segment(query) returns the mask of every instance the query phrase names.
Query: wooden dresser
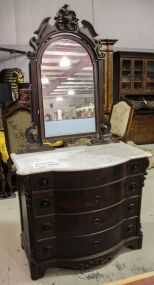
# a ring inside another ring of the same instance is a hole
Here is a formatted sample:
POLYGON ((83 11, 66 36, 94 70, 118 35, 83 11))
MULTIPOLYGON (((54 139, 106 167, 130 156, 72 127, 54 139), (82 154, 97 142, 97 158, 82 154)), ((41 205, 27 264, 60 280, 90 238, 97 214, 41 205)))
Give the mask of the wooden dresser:
POLYGON ((101 264, 105 263, 112 259, 115 253, 120 250, 123 246, 132 249, 138 249, 142 247, 142 236, 140 219, 142 188, 148 164, 148 153, 128 145, 121 142, 116 144, 91 146, 71 147, 45 152, 21 154, 12 154, 11 156, 16 166, 18 179, 21 220, 21 234, 22 246, 25 250, 30 264, 31 278, 36 279, 44 275, 45 270, 49 267, 58 266, 80 269, 84 269, 101 264))

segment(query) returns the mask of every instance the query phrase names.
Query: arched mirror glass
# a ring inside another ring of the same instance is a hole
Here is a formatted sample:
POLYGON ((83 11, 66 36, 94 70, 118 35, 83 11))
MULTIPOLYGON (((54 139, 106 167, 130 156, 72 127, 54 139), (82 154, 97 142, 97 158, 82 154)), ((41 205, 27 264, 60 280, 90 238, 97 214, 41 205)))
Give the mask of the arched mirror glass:
POLYGON ((96 123, 94 95, 94 78, 93 65, 90 56, 85 48, 81 44, 74 40, 65 38, 55 40, 48 45, 43 54, 41 64, 41 79, 43 108, 44 128, 45 137, 53 137, 67 135, 86 133, 91 133, 96 131, 96 123))

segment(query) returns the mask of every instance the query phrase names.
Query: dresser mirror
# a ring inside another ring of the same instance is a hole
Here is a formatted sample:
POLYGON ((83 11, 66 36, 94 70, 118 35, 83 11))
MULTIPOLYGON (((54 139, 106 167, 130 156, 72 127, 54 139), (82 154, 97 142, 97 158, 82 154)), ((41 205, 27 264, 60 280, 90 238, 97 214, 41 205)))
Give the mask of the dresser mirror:
POLYGON ((46 140, 58 140, 59 138, 64 140, 77 139, 83 137, 95 138, 99 136, 101 120, 103 119, 103 52, 101 52, 101 40, 94 39, 97 35, 91 24, 88 21, 82 20, 82 27, 79 27, 75 12, 69 9, 68 5, 64 5, 58 12, 55 18, 55 25, 49 25, 50 18, 44 19, 36 32, 37 37, 32 37, 30 44, 34 51, 27 52, 30 59, 30 75, 32 94, 32 104, 33 122, 37 127, 41 141, 46 140))
POLYGON ((60 136, 66 134, 66 135, 95 132, 96 130, 95 112, 94 103, 94 86, 93 67, 91 59, 85 48, 80 43, 68 38, 62 38, 62 39, 51 42, 43 53, 41 65, 42 93, 44 120, 44 127, 45 137, 51 137, 60 136))

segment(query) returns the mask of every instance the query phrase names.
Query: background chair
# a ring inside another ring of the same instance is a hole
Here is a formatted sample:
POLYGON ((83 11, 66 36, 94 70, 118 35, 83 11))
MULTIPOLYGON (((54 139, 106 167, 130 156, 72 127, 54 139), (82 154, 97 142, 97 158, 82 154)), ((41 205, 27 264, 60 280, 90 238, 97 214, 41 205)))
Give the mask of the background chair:
POLYGON ((118 102, 114 104, 113 104, 110 117, 111 131, 111 133, 115 140, 116 141, 123 140, 121 141, 127 142, 129 139, 132 121, 134 110, 134 108, 132 104, 125 100, 122 100, 118 102))
MULTIPOLYGON (((30 124, 32 120, 31 117, 31 112, 30 108, 24 106, 21 102, 17 101, 16 101, 6 108, 5 111, 3 119, 3 123, 6 141, 7 150, 9 155, 12 153, 16 153, 20 147, 26 143, 25 133, 26 129, 30 124)), ((9 184, 11 193, 14 189, 15 191, 16 185, 16 178, 14 165, 13 165, 11 160, 9 156, 8 164, 7 162, 8 167, 7 182, 9 184)))
POLYGON ((109 122, 106 123, 106 131, 105 130, 103 126, 103 129, 104 133, 106 132, 106 138, 109 133, 110 135, 110 142, 117 142, 121 140, 122 141, 126 142, 129 140, 131 127, 134 110, 134 108, 132 104, 125 100, 121 100, 114 104, 113 105, 111 111, 110 117, 109 118, 109 122), (108 128, 110 129, 108 133, 107 131, 107 127, 108 128))
POLYGON ((26 143, 25 132, 26 128, 30 125, 31 121, 31 110, 19 102, 16 102, 11 105, 5 110, 4 119, 3 124, 4 122, 4 130, 5 132, 7 149, 9 154, 12 153, 17 152, 18 148, 25 144, 26 143))

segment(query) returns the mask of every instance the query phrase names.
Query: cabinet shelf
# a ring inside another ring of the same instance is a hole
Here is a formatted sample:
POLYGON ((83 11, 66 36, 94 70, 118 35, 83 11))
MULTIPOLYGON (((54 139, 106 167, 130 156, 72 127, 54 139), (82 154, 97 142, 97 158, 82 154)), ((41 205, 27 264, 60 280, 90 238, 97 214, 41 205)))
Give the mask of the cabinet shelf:
POLYGON ((131 72, 131 69, 123 69, 123 72, 131 72))
POLYGON ((154 78, 147 77, 147 82, 154 82, 154 78))

